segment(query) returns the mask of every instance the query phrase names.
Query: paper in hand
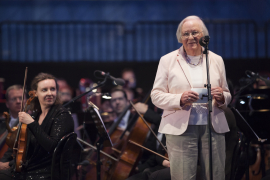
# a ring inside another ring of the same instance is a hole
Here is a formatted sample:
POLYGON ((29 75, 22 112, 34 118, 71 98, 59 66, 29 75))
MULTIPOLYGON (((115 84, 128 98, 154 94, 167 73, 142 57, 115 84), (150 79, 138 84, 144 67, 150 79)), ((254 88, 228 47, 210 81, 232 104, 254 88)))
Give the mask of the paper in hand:
POLYGON ((208 101, 207 93, 208 95, 207 90, 206 88, 192 88, 191 90, 198 93, 199 95, 199 99, 193 103, 207 103, 208 101))

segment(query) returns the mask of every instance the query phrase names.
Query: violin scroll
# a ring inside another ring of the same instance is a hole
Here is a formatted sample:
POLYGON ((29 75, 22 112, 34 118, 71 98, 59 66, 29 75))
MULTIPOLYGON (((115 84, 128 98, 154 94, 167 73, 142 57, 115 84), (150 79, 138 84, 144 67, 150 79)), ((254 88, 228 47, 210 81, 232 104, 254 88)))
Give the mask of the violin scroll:
POLYGON ((13 131, 12 130, 9 125, 10 117, 9 113, 7 112, 3 112, 3 114, 5 117, 5 119, 6 127, 9 133, 13 131))

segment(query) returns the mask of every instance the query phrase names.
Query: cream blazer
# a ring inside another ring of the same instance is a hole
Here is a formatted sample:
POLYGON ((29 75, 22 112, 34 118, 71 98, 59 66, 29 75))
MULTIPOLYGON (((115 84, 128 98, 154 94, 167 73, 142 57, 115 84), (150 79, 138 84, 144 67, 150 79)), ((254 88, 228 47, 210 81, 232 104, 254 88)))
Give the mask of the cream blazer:
MULTIPOLYGON (((151 92, 151 97, 154 105, 164 110, 159 128, 160 133, 176 135, 180 135, 186 131, 188 124, 191 109, 191 105, 180 106, 180 100, 183 93, 185 91, 191 90, 192 87, 191 76, 189 72, 188 65, 185 59, 184 53, 183 46, 178 50, 174 51, 161 57, 155 79, 152 91, 151 92)), ((225 104, 219 105, 213 97, 212 110, 212 125, 216 133, 224 133, 229 131, 229 128, 223 110, 231 100, 231 95, 230 95, 227 83, 224 63, 222 57, 210 51, 209 52, 209 65, 210 79, 211 87, 222 87, 225 100, 225 104)), ((203 80, 206 85, 207 82, 206 62, 205 55, 203 55, 203 80)))

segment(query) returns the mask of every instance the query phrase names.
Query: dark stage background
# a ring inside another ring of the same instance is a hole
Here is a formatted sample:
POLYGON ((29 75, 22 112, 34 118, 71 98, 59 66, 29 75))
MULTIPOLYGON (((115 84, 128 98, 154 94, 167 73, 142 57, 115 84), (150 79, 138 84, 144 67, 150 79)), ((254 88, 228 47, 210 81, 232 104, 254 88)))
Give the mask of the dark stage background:
MULTIPOLYGON (((96 70, 100 70, 108 72, 115 77, 121 77, 121 71, 125 68, 132 68, 136 74, 137 82, 137 86, 142 88, 146 91, 152 88, 156 72, 158 66, 158 62, 109 62, 105 63, 89 62, 80 62, 72 63, 74 62, 60 63, 53 62, 43 63, 24 63, 2 62, 0 68, 0 77, 5 77, 5 87, 15 84, 22 84, 23 82, 25 67, 28 67, 28 79, 27 84, 29 88, 32 78, 40 72, 45 72, 54 74, 57 78, 65 78, 70 85, 74 88, 78 88, 79 82, 80 79, 86 77, 92 80, 97 82, 98 80, 94 78, 93 72, 96 70)), ((227 77, 232 81, 235 86, 239 85, 238 80, 243 77, 246 77, 245 72, 247 70, 255 72, 269 71, 270 65, 269 59, 257 59, 239 60, 233 59, 235 60, 225 60, 226 73, 227 77)))

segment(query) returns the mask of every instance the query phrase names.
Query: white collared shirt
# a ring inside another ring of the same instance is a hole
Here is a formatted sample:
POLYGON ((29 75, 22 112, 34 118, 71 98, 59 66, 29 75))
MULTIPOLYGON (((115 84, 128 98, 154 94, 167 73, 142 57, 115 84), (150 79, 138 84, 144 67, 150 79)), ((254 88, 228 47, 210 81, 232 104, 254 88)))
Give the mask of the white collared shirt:
MULTIPOLYGON (((128 110, 122 119, 118 126, 118 127, 122 129, 126 129, 128 125, 128 122, 130 114, 130 110, 128 110)), ((118 119, 118 116, 114 121, 115 123, 118 119)))
POLYGON ((18 119, 19 118, 13 118, 11 115, 10 118, 11 116, 9 124, 10 128, 14 127, 16 124, 15 124, 18 119))

